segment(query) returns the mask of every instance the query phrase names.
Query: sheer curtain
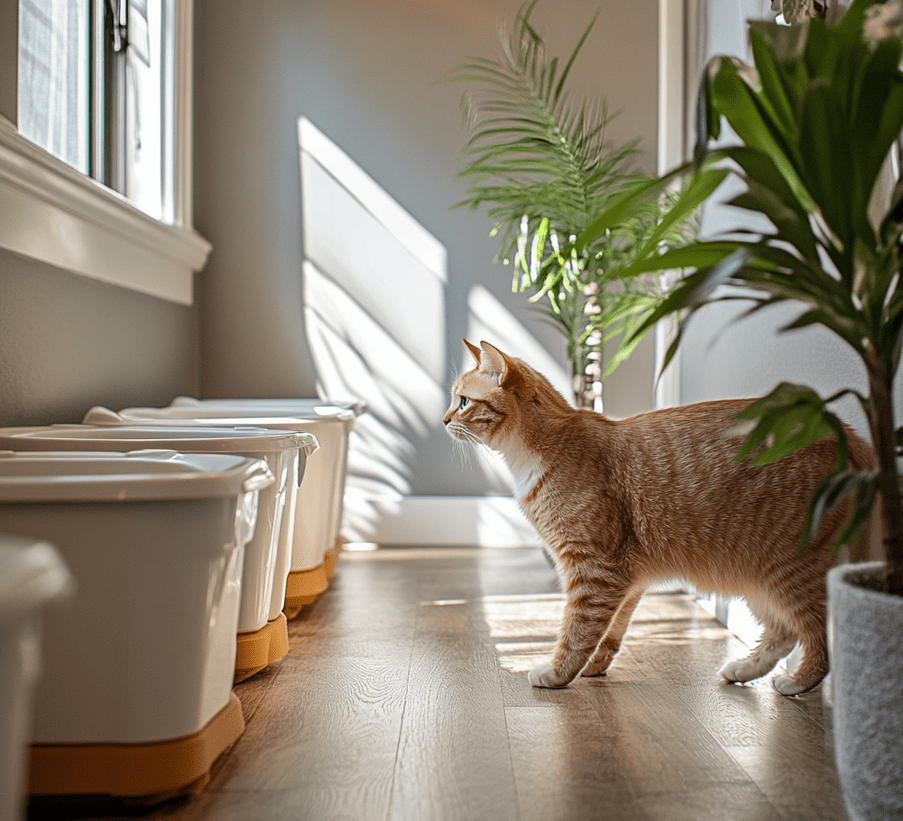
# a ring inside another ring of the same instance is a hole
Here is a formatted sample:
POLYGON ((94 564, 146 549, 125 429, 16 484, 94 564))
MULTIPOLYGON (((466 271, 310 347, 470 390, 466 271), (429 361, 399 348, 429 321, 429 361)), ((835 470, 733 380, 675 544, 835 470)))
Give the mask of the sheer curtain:
POLYGON ((88 51, 89 37, 88 4, 81 0, 21 0, 19 16, 19 101, 18 124, 22 134, 82 173, 89 173, 89 147, 88 143, 89 91, 88 51))

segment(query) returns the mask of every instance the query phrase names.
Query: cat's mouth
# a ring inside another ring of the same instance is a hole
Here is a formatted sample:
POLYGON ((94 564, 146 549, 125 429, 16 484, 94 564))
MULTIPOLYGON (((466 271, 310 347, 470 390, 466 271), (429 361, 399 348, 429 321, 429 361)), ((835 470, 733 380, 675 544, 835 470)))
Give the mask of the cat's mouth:
POLYGON ((482 444, 477 436, 470 431, 464 426, 456 422, 450 422, 446 427, 447 432, 456 440, 473 444, 482 444))

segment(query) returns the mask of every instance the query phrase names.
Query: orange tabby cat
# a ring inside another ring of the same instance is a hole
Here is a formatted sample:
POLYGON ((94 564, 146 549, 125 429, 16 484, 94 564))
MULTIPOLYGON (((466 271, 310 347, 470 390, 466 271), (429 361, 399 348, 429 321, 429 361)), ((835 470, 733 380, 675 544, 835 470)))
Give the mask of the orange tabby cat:
MULTIPOLYGON (((541 374, 483 341, 480 349, 465 341, 478 365, 457 380, 444 424, 455 439, 484 444, 502 455, 513 476, 515 498, 554 555, 566 593, 565 615, 551 664, 532 669, 528 680, 536 687, 563 687, 579 676, 601 676, 611 664, 642 593, 654 581, 682 579, 705 591, 744 598, 765 629, 760 643, 748 658, 728 663, 719 672, 729 682, 746 682, 765 675, 800 642, 803 659, 793 676, 776 676, 773 686, 784 695, 800 694, 818 685, 827 672, 825 571, 836 561, 831 547, 844 521, 844 510, 830 512, 816 538, 801 555, 798 548, 809 497, 834 466, 836 443, 827 439, 760 468, 735 459, 740 444, 733 416, 751 400, 714 401, 647 412, 619 421, 589 410, 572 408, 541 374)), ((848 431, 851 466, 863 470, 873 463, 867 443, 848 431)))

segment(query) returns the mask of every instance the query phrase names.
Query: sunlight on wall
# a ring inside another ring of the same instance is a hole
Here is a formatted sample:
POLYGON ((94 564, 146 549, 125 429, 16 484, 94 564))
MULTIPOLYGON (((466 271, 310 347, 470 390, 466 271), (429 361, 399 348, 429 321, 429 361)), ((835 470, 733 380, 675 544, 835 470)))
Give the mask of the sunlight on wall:
MULTIPOLYGON (((446 249, 334 142, 305 117, 298 121, 303 239, 304 305, 307 337, 317 371, 317 390, 324 399, 364 399, 369 411, 357 419, 350 444, 343 527, 350 538, 365 541, 486 544, 496 546, 537 542, 537 537, 509 496, 510 476, 502 461, 490 452, 475 449, 456 455, 441 422, 448 403, 449 364, 453 359, 463 370, 473 366, 463 344, 452 351, 446 349, 448 262, 446 249), (492 495, 433 497, 437 472, 448 468, 481 474, 492 495)), ((569 377, 516 317, 482 285, 471 289, 466 306, 469 338, 477 342, 484 338, 541 370, 567 397, 569 377)))
MULTIPOLYGON (((506 308, 502 303, 483 286, 477 286, 471 289, 468 298, 469 319, 468 324, 468 340, 476 344, 485 340, 511 356, 521 359, 548 378, 556 389, 571 401, 570 378, 565 370, 506 308)), ((470 369, 474 363, 472 357, 465 351, 465 368, 470 369)))
POLYGON ((364 399, 369 411, 357 420, 351 443, 345 506, 346 522, 378 515, 368 500, 376 497, 397 498, 410 492, 419 447, 434 433, 446 407, 445 292, 447 273, 447 251, 346 154, 304 117, 298 123, 300 152, 304 247, 304 292, 307 333, 318 374, 318 389, 323 397, 335 400, 347 398, 364 399))

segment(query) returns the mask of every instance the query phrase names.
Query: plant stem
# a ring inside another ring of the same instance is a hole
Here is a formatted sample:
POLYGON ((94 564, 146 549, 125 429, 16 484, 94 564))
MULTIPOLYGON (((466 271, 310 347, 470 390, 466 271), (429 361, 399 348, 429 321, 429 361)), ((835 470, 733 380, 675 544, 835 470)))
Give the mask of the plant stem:
POLYGON ((888 593, 903 596, 903 500, 896 460, 895 431, 892 398, 893 372, 886 362, 881 362, 870 345, 868 367, 870 387, 870 401, 871 417, 869 421, 881 477, 882 519, 884 527, 884 540, 888 572, 888 593))

